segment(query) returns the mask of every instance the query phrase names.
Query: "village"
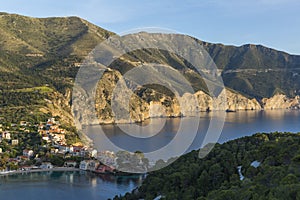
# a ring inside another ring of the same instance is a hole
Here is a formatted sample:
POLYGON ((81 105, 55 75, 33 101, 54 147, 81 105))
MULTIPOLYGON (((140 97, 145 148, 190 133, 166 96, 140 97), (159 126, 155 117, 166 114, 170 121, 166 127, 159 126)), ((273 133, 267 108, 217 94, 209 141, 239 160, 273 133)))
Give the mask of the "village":
POLYGON ((68 131, 53 117, 46 121, 33 124, 22 120, 19 124, 0 124, 0 174, 19 173, 23 172, 49 170, 80 170, 89 171, 97 173, 106 173, 115 174, 119 172, 115 168, 123 169, 133 167, 129 164, 133 164, 138 171, 146 171, 149 166, 149 162, 140 151, 133 154, 126 152, 120 152, 116 153, 109 151, 103 151, 99 152, 95 149, 84 145, 80 142, 71 144, 67 141, 68 131))
POLYGON ((0 124, 0 174, 14 173, 26 171, 49 170, 59 169, 64 170, 68 170, 77 169, 102 173, 113 173, 115 168, 101 164, 96 158, 99 156, 112 166, 116 166, 116 157, 114 153, 107 151, 98 153, 96 150, 84 145, 80 142, 70 145, 67 144, 67 130, 63 128, 57 120, 53 117, 48 119, 47 121, 36 124, 32 124, 23 120, 18 124, 0 124))

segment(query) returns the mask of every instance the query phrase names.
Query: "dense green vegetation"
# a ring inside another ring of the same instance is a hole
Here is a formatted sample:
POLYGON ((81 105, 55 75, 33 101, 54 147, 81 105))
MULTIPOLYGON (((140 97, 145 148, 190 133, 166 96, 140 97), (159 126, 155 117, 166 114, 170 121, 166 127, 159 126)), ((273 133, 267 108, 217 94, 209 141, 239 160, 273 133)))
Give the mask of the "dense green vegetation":
POLYGON ((217 144, 213 150, 203 159, 198 158, 198 151, 194 151, 183 156, 166 168, 150 173, 140 187, 131 194, 127 193, 124 197, 114 197, 115 200, 122 199, 126 200, 141 199, 152 199, 161 195, 165 199, 175 200, 206 199, 228 199, 232 200, 249 199, 257 200, 262 199, 280 199, 291 200, 300 199, 300 134, 284 133, 275 132, 270 134, 264 133, 238 139, 222 144, 217 144), (240 180, 237 166, 242 166, 241 172, 245 178, 240 180), (257 161, 261 163, 257 168, 251 165, 252 161, 257 161))
MULTIPOLYGON (((113 33, 97 27, 84 20, 76 17, 60 18, 33 18, 12 14, 0 13, 0 27, 1 31, 0 36, 0 107, 0 115, 5 118, 8 122, 15 122, 23 120, 38 122, 42 119, 48 117, 49 113, 42 113, 39 109, 47 107, 45 99, 50 99, 56 91, 63 95, 72 88, 73 81, 78 71, 78 65, 91 50, 100 42, 113 33)), ((58 98, 64 97, 62 95, 58 98)))

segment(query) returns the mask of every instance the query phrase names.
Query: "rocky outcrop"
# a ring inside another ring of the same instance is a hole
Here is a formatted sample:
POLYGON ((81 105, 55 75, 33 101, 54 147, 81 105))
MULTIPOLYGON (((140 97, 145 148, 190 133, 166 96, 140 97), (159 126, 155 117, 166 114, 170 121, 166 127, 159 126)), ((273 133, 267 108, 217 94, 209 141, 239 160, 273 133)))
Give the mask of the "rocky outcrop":
MULTIPOLYGON (((219 95, 218 97, 213 98, 207 94, 202 91, 199 91, 194 94, 184 94, 181 100, 182 104, 187 106, 182 109, 182 111, 188 113, 192 113, 198 111, 202 112, 209 111, 228 111, 251 110, 261 110, 261 106, 257 100, 255 99, 249 99, 240 94, 237 93, 227 89, 224 89, 219 95), (192 106, 193 105, 198 105, 198 107, 192 106)), ((185 115, 185 113, 182 114, 185 115)))
POLYGON ((265 110, 280 109, 299 109, 300 107, 300 97, 298 96, 297 96, 293 98, 289 98, 285 95, 281 94, 277 94, 270 98, 263 98, 262 101, 263 107, 265 110))
MULTIPOLYGON (((246 110, 259 110, 262 108, 256 99, 249 99, 242 95, 230 90, 225 89, 220 93, 218 97, 213 98, 202 91, 199 91, 194 94, 186 93, 180 96, 166 92, 162 92, 156 89, 140 87, 132 92, 130 90, 134 87, 134 83, 126 82, 122 81, 122 76, 120 72, 116 70, 108 70, 103 75, 98 84, 95 95, 96 97, 94 104, 97 115, 97 119, 95 120, 87 117, 91 115, 90 111, 81 111, 74 115, 82 124, 95 123, 101 123, 105 124, 114 123, 128 123, 141 122, 149 118, 156 117, 169 117, 192 116, 199 112, 223 110, 231 111, 246 110), (89 119, 88 121, 84 121, 84 119, 89 119)), ((87 103, 89 100, 85 100, 87 103)), ((77 107, 80 109, 80 105, 77 107)))
POLYGON ((261 106, 257 100, 253 98, 254 99, 249 99, 242 95, 237 93, 230 90, 226 90, 226 103, 227 105, 226 110, 229 111, 249 110, 261 110, 261 106))
MULTIPOLYGON (((141 122, 147 119, 155 117, 170 117, 193 116, 199 112, 216 111, 228 111, 257 110, 300 108, 300 98, 297 97, 290 99, 283 95, 276 95, 269 99, 265 98, 260 103, 255 99, 250 99, 230 89, 224 89, 217 97, 213 97, 202 91, 198 91, 194 94, 186 93, 181 96, 167 92, 162 92, 157 89, 142 86, 138 87, 134 87, 135 83, 122 81, 122 74, 116 70, 108 70, 103 75, 98 84, 95 94, 96 97, 94 101, 93 109, 89 110, 80 110, 81 107, 79 103, 76 109, 80 112, 75 113, 74 116, 76 120, 80 121, 80 124, 96 124, 100 123, 104 124, 117 123, 130 123, 141 122), (96 112, 96 118, 89 118, 95 110, 96 112)), ((84 102, 88 102, 92 100, 85 99, 84 102)))

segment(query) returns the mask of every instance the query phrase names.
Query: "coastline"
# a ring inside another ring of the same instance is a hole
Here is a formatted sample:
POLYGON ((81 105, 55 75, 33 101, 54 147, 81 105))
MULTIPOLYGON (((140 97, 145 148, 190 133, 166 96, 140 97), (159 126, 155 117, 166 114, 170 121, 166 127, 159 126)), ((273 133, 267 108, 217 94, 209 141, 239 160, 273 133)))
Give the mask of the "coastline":
MULTIPOLYGON (((96 123, 82 124, 81 132, 90 126, 101 126, 121 124, 123 125, 134 124, 139 124, 148 123, 149 120, 154 119, 167 119, 178 118, 180 119, 185 118, 198 116, 198 114, 194 114, 196 115, 186 115, 170 116, 150 117, 140 121, 134 121, 110 122, 105 122, 103 121, 96 123)), ((231 109, 223 110, 216 110, 204 111, 196 112, 201 114, 206 113, 221 113, 225 114, 232 113, 254 112, 259 112, 278 111, 300 111, 300 108, 280 108, 268 109, 263 108, 259 109, 245 109, 229 110, 231 109)), ((86 138, 87 137, 83 134, 86 140, 90 141, 90 139, 86 138)))
POLYGON ((17 174, 26 174, 30 173, 47 172, 52 172, 52 171, 56 172, 60 172, 75 171, 82 171, 78 168, 74 168, 70 167, 69 168, 65 167, 55 167, 57 168, 47 169, 39 169, 25 170, 21 171, 23 170, 16 170, 12 171, 0 172, 0 177, 3 176, 7 176, 17 174))

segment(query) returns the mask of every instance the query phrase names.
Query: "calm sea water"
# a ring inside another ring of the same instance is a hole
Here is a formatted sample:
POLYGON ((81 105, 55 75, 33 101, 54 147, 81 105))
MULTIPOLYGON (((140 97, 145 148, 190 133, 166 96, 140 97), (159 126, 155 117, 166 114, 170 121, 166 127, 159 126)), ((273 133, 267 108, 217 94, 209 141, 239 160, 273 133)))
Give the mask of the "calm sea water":
MULTIPOLYGON (((0 199, 7 200, 33 200, 37 199, 48 200, 63 200, 67 199, 78 200, 86 199, 88 200, 113 198, 116 195, 123 194, 137 187, 142 181, 141 177, 131 178, 108 176, 98 176, 85 173, 75 172, 52 172, 48 173, 38 173, 0 177, 0 199)), ((149 134, 150 138, 135 138, 128 135, 121 131, 120 127, 113 125, 106 125, 101 127, 105 134, 113 144, 117 145, 131 151, 139 150, 144 152, 148 152, 159 149, 174 139, 179 128, 180 120, 185 120, 185 127, 182 127, 189 138, 189 132, 197 120, 194 118, 173 118, 173 119, 153 119, 139 126, 125 125, 121 125, 121 128, 134 131, 143 136, 149 134), (165 124, 160 131, 161 120, 166 120, 165 124), (160 130, 157 134, 153 135, 152 131, 156 131, 160 130)), ((244 136, 251 135, 258 132, 268 132, 279 131, 300 132, 300 111, 296 110, 275 110, 273 111, 252 111, 232 113, 226 113, 225 123, 220 136, 217 141, 221 143, 229 140, 244 136)), ((188 149, 188 151, 200 148, 212 117, 212 113, 203 113, 201 116, 198 130, 195 138, 188 149)), ((97 138, 99 135, 99 127, 95 126, 88 129, 90 136, 97 138)), ((176 140, 175 147, 181 148, 181 142, 176 140)))
MULTIPOLYGON (((199 123, 197 118, 193 117, 180 118, 162 119, 158 118, 149 120, 149 121, 139 126, 133 126, 129 124, 118 125, 111 125, 93 126, 88 128, 89 136, 95 140, 93 141, 104 141, 107 136, 109 142, 102 143, 98 146, 100 150, 108 149, 113 150, 111 146, 114 145, 133 152, 135 151, 150 152, 156 151, 169 144, 171 141, 174 142, 174 151, 182 147, 183 143, 182 141, 189 138, 193 139, 186 152, 193 150, 198 150, 203 145, 205 136, 207 135, 209 126, 212 119, 218 121, 221 114, 216 113, 201 113, 200 119, 199 123), (185 137, 179 140, 174 138, 180 128, 184 133, 185 137), (121 130, 126 130, 128 133, 135 132, 135 136, 150 136, 146 138, 134 137, 121 130), (198 129, 196 129, 196 137, 193 137, 194 128, 196 123, 198 123, 198 129), (162 121, 165 121, 165 125, 162 127, 162 121), (183 121, 181 128, 180 126, 181 120, 183 121), (101 132, 106 134, 98 134, 101 132), (157 131, 154 135, 153 133, 157 131)), ((300 132, 300 110, 272 110, 268 111, 254 111, 232 112, 226 113, 225 116, 224 126, 221 130, 220 135, 216 134, 217 138, 214 138, 216 142, 222 143, 229 140, 235 139, 240 137, 254 134, 258 132, 272 132, 277 131, 300 132)), ((215 127, 211 127, 212 133, 215 134, 214 129, 215 127)), ((222 125, 222 123, 217 124, 215 125, 222 125)))
POLYGON ((107 175, 98 175, 82 172, 42 172, 38 173, 34 173, 3 176, 0 177, 0 199, 3 200, 76 200, 101 200, 111 198, 111 199, 116 195, 123 194, 134 189, 140 184, 141 184, 142 178, 137 176, 135 177, 118 177, 107 175))

